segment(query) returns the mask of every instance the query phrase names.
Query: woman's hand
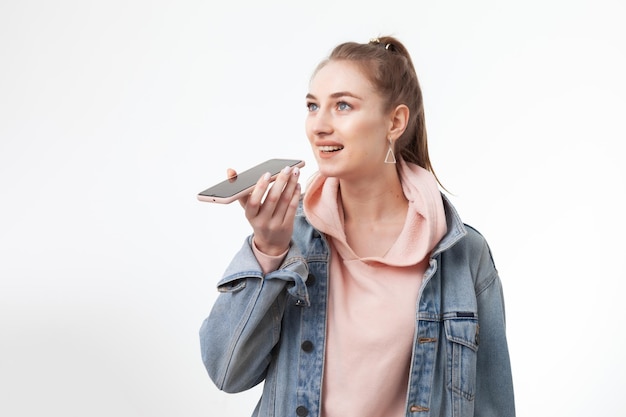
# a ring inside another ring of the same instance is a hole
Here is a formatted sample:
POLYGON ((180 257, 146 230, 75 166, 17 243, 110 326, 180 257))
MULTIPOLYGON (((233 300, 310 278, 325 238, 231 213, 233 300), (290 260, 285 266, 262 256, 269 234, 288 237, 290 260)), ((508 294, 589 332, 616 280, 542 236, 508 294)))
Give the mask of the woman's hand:
MULTIPOLYGON (((254 243, 259 250, 267 255, 274 256, 284 253, 289 247, 293 230, 293 224, 301 193, 301 188, 298 182, 299 176, 299 167, 286 167, 279 174, 274 183, 270 186, 270 176, 268 172, 258 180, 251 194, 240 199, 239 202, 245 210, 245 214, 254 231, 254 243)), ((228 179, 237 176, 236 170, 228 169, 227 173, 228 179)))

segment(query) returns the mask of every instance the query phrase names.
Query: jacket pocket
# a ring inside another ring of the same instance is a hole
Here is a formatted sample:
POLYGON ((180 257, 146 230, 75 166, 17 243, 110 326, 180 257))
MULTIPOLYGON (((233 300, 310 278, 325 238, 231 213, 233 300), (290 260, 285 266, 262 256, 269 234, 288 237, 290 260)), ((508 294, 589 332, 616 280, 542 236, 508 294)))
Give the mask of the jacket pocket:
POLYGON ((478 319, 474 313, 459 312, 450 314, 449 317, 444 318, 445 331, 448 345, 448 368, 449 374, 448 381, 448 385, 456 395, 460 395, 468 400, 473 401, 475 394, 476 368, 478 344, 479 342, 479 330, 478 319))

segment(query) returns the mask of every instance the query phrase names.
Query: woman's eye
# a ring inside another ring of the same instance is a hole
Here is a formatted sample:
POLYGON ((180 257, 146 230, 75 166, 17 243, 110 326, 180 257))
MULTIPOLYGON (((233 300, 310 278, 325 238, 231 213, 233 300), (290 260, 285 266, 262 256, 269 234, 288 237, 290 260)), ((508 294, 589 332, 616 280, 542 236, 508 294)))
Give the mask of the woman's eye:
POLYGON ((313 103, 307 103, 307 108, 310 112, 318 110, 318 108, 317 104, 313 103))
POLYGON ((347 110, 351 109, 351 107, 348 103, 344 102, 340 102, 338 103, 337 104, 337 109, 341 111, 347 110))

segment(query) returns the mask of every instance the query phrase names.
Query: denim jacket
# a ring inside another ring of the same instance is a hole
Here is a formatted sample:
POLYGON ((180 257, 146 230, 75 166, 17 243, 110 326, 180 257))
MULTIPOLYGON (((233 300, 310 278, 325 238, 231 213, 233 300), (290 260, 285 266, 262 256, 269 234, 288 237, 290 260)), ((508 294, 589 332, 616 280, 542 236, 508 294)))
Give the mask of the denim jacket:
MULTIPOLYGON (((232 393, 244 391, 264 381, 263 392, 252 417, 320 417, 327 312, 329 249, 325 237, 309 224, 300 205, 296 214, 292 244, 280 268, 264 275, 252 251, 250 236, 232 261, 218 285, 219 295, 209 315, 202 324, 200 334, 202 359, 211 378, 219 389, 232 393)), ((501 283, 487 243, 477 231, 464 224, 449 201, 444 197, 448 231, 432 252, 429 266, 425 273, 416 306, 414 341, 406 403, 406 417, 511 417, 515 415, 513 387, 505 329, 505 314, 501 283)))

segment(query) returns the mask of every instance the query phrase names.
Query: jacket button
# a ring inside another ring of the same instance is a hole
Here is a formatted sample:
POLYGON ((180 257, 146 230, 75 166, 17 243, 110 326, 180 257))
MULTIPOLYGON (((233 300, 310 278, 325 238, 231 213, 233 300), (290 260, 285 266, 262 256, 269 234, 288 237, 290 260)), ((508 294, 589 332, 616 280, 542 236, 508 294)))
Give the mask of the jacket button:
POLYGON ((299 406, 296 410, 296 414, 300 417, 306 417, 308 414, 308 410, 307 408, 303 406, 299 406))
POLYGON ((305 340, 301 345, 302 350, 308 353, 309 352, 313 351, 313 349, 314 347, 312 342, 308 340, 305 340))
POLYGON ((311 274, 308 274, 306 282, 306 286, 310 287, 310 286, 314 285, 316 280, 315 275, 311 274))

